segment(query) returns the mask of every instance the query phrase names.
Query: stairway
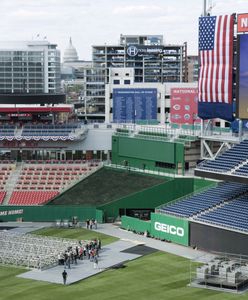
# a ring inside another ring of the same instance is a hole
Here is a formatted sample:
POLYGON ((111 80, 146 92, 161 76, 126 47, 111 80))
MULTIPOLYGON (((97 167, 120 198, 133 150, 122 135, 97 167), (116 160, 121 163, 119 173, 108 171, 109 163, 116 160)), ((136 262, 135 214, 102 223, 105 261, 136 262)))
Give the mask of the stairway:
POLYGON ((22 135, 23 127, 19 128, 18 127, 15 131, 15 136, 21 136, 22 135))
POLYGON ((18 162, 16 165, 16 166, 15 170, 12 171, 8 180, 5 186, 6 194, 5 198, 2 204, 3 205, 8 205, 10 198, 15 187, 21 172, 22 168, 22 163, 18 162))

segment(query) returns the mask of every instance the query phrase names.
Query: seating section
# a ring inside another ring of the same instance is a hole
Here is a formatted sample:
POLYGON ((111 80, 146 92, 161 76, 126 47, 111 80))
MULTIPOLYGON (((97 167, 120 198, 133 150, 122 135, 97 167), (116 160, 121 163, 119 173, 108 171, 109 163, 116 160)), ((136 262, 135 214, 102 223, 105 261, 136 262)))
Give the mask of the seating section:
POLYGON ((201 215, 194 218, 194 219, 216 225, 227 227, 233 229, 244 231, 248 231, 248 217, 247 219, 248 211, 248 194, 242 196, 232 201, 228 202, 223 206, 216 209, 212 211, 209 211, 201 215))
POLYGON ((6 195, 6 191, 0 191, 0 206, 2 204, 6 195))
POLYGON ((23 128, 22 132, 22 136, 49 136, 47 137, 54 136, 68 136, 72 133, 76 131, 74 130, 79 127, 79 124, 64 124, 60 125, 25 125, 23 128))
POLYGON ((224 182, 215 187, 211 188, 204 192, 193 195, 182 200, 168 205, 160 208, 160 211, 163 213, 184 217, 190 217, 199 213, 205 210, 207 210, 221 204, 225 201, 233 199, 243 194, 248 191, 248 186, 240 183, 236 183, 224 182))
POLYGON ((58 193, 57 191, 14 191, 11 196, 11 197, 9 201, 9 205, 36 205, 43 204, 49 200, 55 197, 58 193))
POLYGON ((5 187, 8 180, 14 167, 14 165, 0 164, 0 190, 5 190, 5 187))
POLYGON ((1 137, 10 136, 14 136, 16 127, 14 126, 16 125, 0 125, 0 135, 1 137))
POLYGON ((11 175, 11 174, 15 168, 15 164, 11 161, 4 160, 6 161, 0 161, 0 205, 3 204, 4 198, 5 200, 6 192, 6 186, 7 182, 9 179, 11 175))
POLYGON ((22 168, 18 179, 13 192, 9 201, 9 205, 32 205, 45 203, 53 198, 57 195, 64 189, 73 183, 75 183, 90 173, 96 170, 99 164, 98 162, 85 161, 83 164, 69 163, 71 164, 53 164, 49 163, 39 164, 25 164, 22 168))
POLYGON ((50 267, 58 265, 58 255, 65 252, 69 248, 76 249, 76 247, 85 246, 88 241, 80 241, 81 245, 76 240, 68 239, 64 239, 56 237, 48 237, 29 234, 23 234, 13 233, 9 231, 0 231, 0 265, 9 265, 20 266, 40 270, 46 269, 50 267))
POLYGON ((234 173, 235 175, 246 176, 248 175, 248 163, 243 164, 241 167, 239 167, 234 173))
MULTIPOLYGON (((27 164, 84 164, 88 162, 85 160, 56 160, 52 159, 54 160, 28 160, 24 162, 27 164)), ((90 163, 91 166, 98 166, 99 162, 99 160, 91 160, 90 163)))
MULTIPOLYGON (((224 172, 230 172, 248 159, 248 140, 244 140, 239 144, 235 145, 231 148, 227 150, 223 153, 222 154, 217 156, 214 160, 207 160, 201 163, 197 168, 201 170, 205 170, 210 171, 223 173, 224 172)), ((237 169, 234 174, 238 174, 238 173, 237 169)))

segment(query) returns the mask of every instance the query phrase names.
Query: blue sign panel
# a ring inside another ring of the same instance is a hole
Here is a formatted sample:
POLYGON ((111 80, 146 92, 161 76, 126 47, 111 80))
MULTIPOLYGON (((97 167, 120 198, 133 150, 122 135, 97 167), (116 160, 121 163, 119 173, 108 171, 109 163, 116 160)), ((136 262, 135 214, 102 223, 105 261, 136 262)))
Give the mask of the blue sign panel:
POLYGON ((113 122, 120 122, 135 123, 141 120, 146 120, 150 121, 153 120, 157 120, 157 89, 149 89, 113 89, 113 122))

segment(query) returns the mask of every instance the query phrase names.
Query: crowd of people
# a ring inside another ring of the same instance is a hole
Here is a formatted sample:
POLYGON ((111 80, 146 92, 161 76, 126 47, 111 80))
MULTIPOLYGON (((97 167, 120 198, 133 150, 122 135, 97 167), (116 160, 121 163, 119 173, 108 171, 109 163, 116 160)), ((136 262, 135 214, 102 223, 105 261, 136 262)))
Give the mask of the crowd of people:
MULTIPOLYGON (((101 249, 101 240, 99 239, 95 239, 87 242, 83 241, 78 241, 77 245, 73 247, 68 247, 68 249, 58 255, 58 264, 64 266, 64 270, 66 269, 71 269, 71 264, 77 265, 78 261, 78 260, 82 260, 87 259, 94 263, 94 268, 98 268, 98 262, 99 252, 101 249)), ((64 271, 63 272, 62 275, 64 280, 65 276, 66 278, 64 271)))

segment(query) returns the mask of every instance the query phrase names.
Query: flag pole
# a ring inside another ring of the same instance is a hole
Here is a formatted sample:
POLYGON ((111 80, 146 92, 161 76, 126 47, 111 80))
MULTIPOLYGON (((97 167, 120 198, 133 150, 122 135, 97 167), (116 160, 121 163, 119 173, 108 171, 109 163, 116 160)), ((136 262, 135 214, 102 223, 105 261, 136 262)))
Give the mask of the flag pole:
POLYGON ((203 16, 207 16, 207 0, 203 0, 203 16))

